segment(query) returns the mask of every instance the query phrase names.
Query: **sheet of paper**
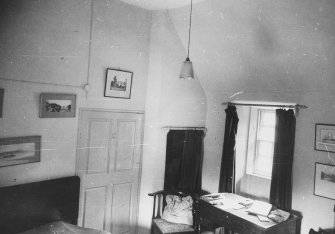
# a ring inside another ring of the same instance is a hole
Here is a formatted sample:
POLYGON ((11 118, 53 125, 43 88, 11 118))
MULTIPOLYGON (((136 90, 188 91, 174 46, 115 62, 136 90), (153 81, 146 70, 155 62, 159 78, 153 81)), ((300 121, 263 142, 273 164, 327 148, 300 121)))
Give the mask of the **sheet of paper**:
POLYGON ((272 207, 273 206, 269 203, 264 202, 255 200, 251 206, 251 207, 246 211, 252 214, 264 216, 268 216, 269 213, 272 207))

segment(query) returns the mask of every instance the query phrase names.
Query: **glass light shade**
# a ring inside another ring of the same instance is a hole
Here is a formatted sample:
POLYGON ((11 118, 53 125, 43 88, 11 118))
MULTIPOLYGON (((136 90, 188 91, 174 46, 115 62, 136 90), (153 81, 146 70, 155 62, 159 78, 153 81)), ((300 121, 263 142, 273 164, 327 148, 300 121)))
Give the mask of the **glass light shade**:
POLYGON ((194 74, 193 65, 189 58, 187 57, 185 61, 183 63, 182 68, 180 74, 180 79, 194 79, 194 74))

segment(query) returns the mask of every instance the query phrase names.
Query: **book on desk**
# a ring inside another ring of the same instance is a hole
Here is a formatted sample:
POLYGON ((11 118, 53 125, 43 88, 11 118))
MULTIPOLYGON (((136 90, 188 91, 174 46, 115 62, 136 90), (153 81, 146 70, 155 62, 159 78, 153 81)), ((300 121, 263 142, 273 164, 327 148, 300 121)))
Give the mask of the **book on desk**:
POLYGON ((267 217, 270 212, 272 208, 272 205, 269 203, 255 200, 246 211, 250 214, 263 216, 267 217))

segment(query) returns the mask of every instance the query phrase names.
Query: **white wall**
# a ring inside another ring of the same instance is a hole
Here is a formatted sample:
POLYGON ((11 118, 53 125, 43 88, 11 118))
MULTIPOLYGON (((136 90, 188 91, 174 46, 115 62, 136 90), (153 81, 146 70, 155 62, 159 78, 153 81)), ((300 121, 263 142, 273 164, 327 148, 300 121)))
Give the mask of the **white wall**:
MULTIPOLYGON (((230 0, 226 1, 212 0, 193 5, 191 56, 207 96, 207 108, 206 125, 208 129, 205 140, 205 150, 203 188, 213 192, 218 192, 218 186, 223 139, 225 116, 223 102, 229 101, 230 96, 234 100, 284 102, 306 104, 309 108, 301 111, 297 120, 294 163, 293 168, 293 209, 300 211, 303 215, 302 224, 302 233, 307 233, 309 229, 321 227, 325 228, 334 226, 334 204, 332 200, 313 196, 314 172, 315 162, 331 163, 326 153, 314 150, 314 134, 315 123, 323 123, 334 124, 335 62, 334 17, 335 3, 330 0, 322 1, 304 0, 262 1, 230 0)), ((178 35, 184 35, 185 19, 185 12, 189 12, 189 8, 183 8, 175 11, 171 11, 170 15, 178 35)), ((335 157, 333 152, 330 157, 335 157)))
POLYGON ((182 81, 178 79, 181 63, 186 57, 189 8, 185 7, 167 12, 152 12, 136 8, 115 0, 94 0, 92 5, 92 0, 57 0, 49 1, 19 0, 1 1, 0 28, 0 86, 5 89, 3 117, 0 121, 0 137, 42 134, 42 162, 9 167, 0 169, 0 185, 12 184, 74 174, 78 118, 60 119, 42 119, 38 117, 40 92, 65 92, 77 94, 78 107, 92 107, 113 109, 146 110, 140 213, 140 232, 148 232, 152 202, 146 194, 162 187, 163 170, 165 151, 165 132, 160 128, 167 125, 186 126, 206 126, 208 130, 205 139, 205 153, 203 187, 210 191, 217 192, 223 141, 225 114, 221 104, 237 93, 234 99, 253 101, 295 102, 308 105, 309 109, 301 111, 297 121, 296 144, 293 171, 293 208, 303 213, 302 234, 312 228, 334 226, 333 200, 313 196, 314 162, 330 163, 326 153, 314 150, 314 127, 316 122, 334 124, 335 58, 334 1, 294 0, 274 1, 210 0, 194 4, 190 57, 196 70, 197 79, 190 81, 182 81), (131 99, 115 99, 102 97, 107 66, 134 71, 134 80, 131 99), (48 82, 78 86, 70 87, 18 82, 12 80, 48 82), (88 81, 91 87, 87 95, 80 86, 88 81), (89 51, 90 34, 92 43, 89 51))
POLYGON ((135 110, 144 111, 148 67, 151 18, 151 11, 140 9, 115 0, 55 0, 51 1, 19 0, 12 1, 1 1, 0 6, 1 11, 0 18, 0 87, 5 89, 3 112, 3 116, 0 120, 0 138, 35 135, 42 135, 42 143, 41 162, 0 168, 0 185, 16 184, 71 175, 75 174, 76 153, 79 109, 83 107, 96 108, 135 110), (75 118, 39 118, 39 100, 41 92, 73 93, 77 95, 77 109, 75 118), (128 70, 133 72, 133 79, 131 99, 104 98, 105 71, 107 67, 128 70), (87 94, 82 87, 86 83, 90 83, 90 89, 87 94), (49 85, 48 83, 60 85, 49 85))
POLYGON ((144 140, 143 163, 139 218, 139 233, 149 233, 152 214, 153 199, 147 195, 149 193, 163 189, 166 151, 166 135, 169 129, 162 129, 162 127, 171 126, 178 127, 201 127, 205 125, 206 111, 206 97, 198 78, 191 80, 182 80, 178 78, 182 63, 186 58, 186 51, 174 29, 168 11, 157 11, 153 13, 152 20, 150 52, 149 73, 147 86, 145 131, 144 140))

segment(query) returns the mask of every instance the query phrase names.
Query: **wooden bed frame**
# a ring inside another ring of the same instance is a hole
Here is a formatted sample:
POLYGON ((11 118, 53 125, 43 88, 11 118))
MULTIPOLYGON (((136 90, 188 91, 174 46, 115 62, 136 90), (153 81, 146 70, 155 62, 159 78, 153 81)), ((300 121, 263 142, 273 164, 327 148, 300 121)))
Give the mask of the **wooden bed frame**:
POLYGON ((63 221, 72 224, 77 224, 79 203, 80 178, 76 176, 62 178, 24 184, 4 187, 0 187, 0 229, 1 233, 12 234, 22 232, 47 223, 55 221, 63 221))

